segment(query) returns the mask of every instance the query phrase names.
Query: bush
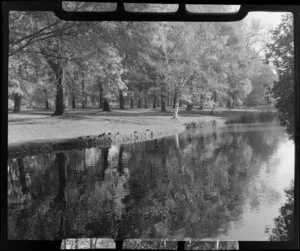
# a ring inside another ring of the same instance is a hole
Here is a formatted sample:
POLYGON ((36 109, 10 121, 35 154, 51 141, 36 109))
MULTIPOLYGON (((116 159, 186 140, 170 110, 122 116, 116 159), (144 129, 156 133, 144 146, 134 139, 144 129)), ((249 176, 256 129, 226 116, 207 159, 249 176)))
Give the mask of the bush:
POLYGON ((262 122, 270 122, 274 121, 277 116, 278 115, 274 112, 261 112, 259 115, 259 121, 262 122))
POLYGON ((241 116, 240 117, 239 119, 235 120, 229 120, 225 122, 226 124, 239 123, 246 123, 265 122, 273 122, 277 116, 278 115, 274 112, 262 112, 258 113, 246 113, 241 116))
POLYGON ((241 116, 239 120, 241 124, 242 123, 253 123, 257 122, 258 118, 258 116, 254 113, 248 113, 246 114, 245 112, 245 114, 241 116))

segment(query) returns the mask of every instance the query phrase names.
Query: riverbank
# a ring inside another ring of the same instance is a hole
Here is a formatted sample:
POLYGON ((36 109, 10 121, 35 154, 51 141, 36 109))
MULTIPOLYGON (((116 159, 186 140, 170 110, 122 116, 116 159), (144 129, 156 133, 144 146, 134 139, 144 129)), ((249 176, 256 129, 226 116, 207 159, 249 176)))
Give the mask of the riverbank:
POLYGON ((128 143, 167 136, 179 133, 186 129, 186 125, 192 122, 206 124, 213 120, 219 125, 223 125, 226 121, 225 117, 202 115, 195 111, 189 112, 181 110, 177 119, 173 119, 173 111, 162 112, 156 110, 148 109, 115 110, 111 112, 103 112, 98 109, 90 109, 86 110, 80 109, 67 111, 65 115, 58 117, 51 117, 51 111, 38 110, 34 111, 26 111, 16 114, 10 113, 8 117, 8 148, 9 154, 22 152, 26 153, 34 151, 46 152, 59 149, 78 148, 97 145, 106 146, 110 144, 128 143))

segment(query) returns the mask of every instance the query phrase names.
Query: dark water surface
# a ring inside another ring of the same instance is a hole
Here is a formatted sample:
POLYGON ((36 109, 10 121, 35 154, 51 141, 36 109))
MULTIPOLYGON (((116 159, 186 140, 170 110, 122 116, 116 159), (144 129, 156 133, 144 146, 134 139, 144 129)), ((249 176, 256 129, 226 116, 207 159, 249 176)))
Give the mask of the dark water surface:
POLYGON ((8 239, 16 239, 51 240, 55 239, 93 237, 107 237, 116 239, 137 238, 165 238, 181 240, 188 238, 199 239, 244 240, 268 240, 268 234, 264 232, 267 225, 273 225, 273 220, 279 213, 279 209, 285 201, 284 188, 289 186, 294 176, 294 143, 288 139, 283 129, 277 126, 232 126, 231 129, 219 129, 213 133, 202 134, 196 131, 188 131, 178 135, 150 141, 111 147, 106 149, 94 148, 31 156, 10 159, 8 163, 8 239))

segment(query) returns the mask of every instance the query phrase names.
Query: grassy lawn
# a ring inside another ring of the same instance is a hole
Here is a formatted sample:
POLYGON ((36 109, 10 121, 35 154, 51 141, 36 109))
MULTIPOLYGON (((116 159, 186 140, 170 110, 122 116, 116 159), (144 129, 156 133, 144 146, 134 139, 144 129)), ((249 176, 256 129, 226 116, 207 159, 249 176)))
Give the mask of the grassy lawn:
POLYGON ((185 129, 184 123, 204 121, 205 122, 213 119, 217 121, 217 124, 224 124, 226 120, 238 118, 245 113, 255 113, 260 111, 255 110, 247 111, 238 109, 234 110, 218 110, 216 114, 211 114, 210 110, 205 110, 201 111, 196 109, 187 112, 184 108, 179 109, 178 119, 173 119, 173 109, 169 108, 167 112, 161 112, 159 108, 155 110, 151 109, 127 109, 123 110, 113 109, 112 112, 103 112, 98 108, 76 109, 67 109, 65 115, 51 118, 52 110, 24 110, 19 113, 9 113, 8 118, 8 144, 15 144, 33 141, 46 141, 53 140, 74 138, 82 136, 95 136, 103 133, 107 133, 124 135, 128 135, 136 131, 140 133, 149 130, 164 135, 169 135, 181 132, 185 129))
MULTIPOLYGON (((25 110, 18 113, 9 113, 8 118, 8 144, 12 144, 40 140, 49 140, 73 138, 83 136, 94 136, 102 133, 106 133, 126 135, 130 134, 136 131, 141 133, 148 129, 156 133, 167 135, 178 133, 185 129, 184 124, 193 121, 208 121, 213 118, 209 115, 209 111, 193 111, 189 112, 184 110, 179 110, 179 117, 173 120, 173 111, 161 112, 158 110, 148 109, 112 110, 112 112, 103 112, 95 108, 89 108, 87 109, 67 109, 66 114, 62 116, 54 117, 50 117, 53 111, 39 110, 25 110)), ((219 119, 221 123, 225 122, 220 115, 219 119)), ((217 116, 213 119, 218 119, 217 116)))

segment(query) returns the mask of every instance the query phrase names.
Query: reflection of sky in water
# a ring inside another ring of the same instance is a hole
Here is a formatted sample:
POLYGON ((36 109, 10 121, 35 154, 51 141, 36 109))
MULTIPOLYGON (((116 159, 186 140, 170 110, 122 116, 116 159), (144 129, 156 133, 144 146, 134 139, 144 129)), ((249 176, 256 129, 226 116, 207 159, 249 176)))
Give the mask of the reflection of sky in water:
POLYGON ((279 215, 279 209, 278 204, 284 204, 286 199, 284 191, 291 183, 294 178, 294 144, 291 140, 284 139, 279 145, 273 156, 261 167, 259 173, 251 183, 249 190, 249 196, 243 208, 243 217, 236 222, 231 222, 231 228, 228 232, 228 235, 220 235, 217 239, 224 240, 251 240, 256 241, 268 239, 268 234, 266 234, 264 230, 267 225, 273 225, 274 215, 279 215))

